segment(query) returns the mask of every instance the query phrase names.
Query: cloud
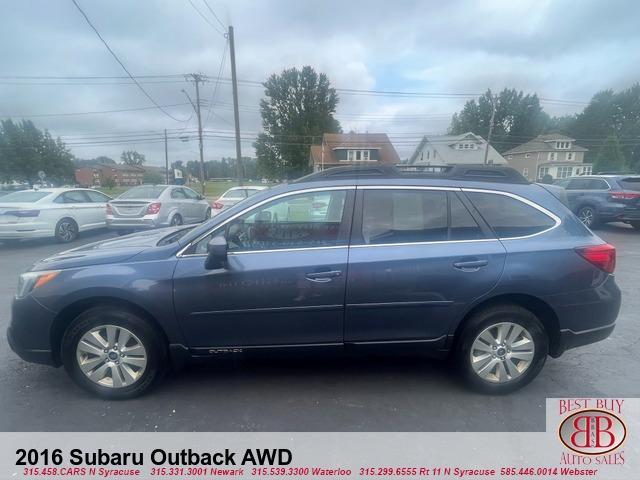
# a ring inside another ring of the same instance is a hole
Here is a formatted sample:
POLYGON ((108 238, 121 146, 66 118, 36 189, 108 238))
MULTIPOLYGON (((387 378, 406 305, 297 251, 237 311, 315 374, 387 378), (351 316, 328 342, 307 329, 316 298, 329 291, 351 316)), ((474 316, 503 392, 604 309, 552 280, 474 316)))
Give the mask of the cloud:
MULTIPOLYGON (((511 87, 548 98, 588 100, 594 92, 606 88, 623 89, 640 79, 640 8, 631 0, 596 1, 504 0, 438 2, 413 0, 381 1, 207 0, 224 23, 232 22, 236 32, 238 77, 262 82, 267 76, 288 67, 310 65, 328 75, 335 87, 349 89, 468 93, 511 87)), ((187 1, 119 0, 99 3, 79 0, 89 17, 135 76, 197 72, 217 74, 226 40, 200 17, 187 1)), ((1 75, 73 76, 78 75, 120 76, 124 73, 70 2, 33 1, 14 4, 0 19, 1 75)), ((166 128, 175 136, 189 137, 189 142, 170 141, 170 159, 185 161, 198 158, 194 120, 178 123, 154 109, 109 114, 35 117, 35 124, 65 138, 77 156, 85 158, 106 155, 117 158, 123 149, 139 149, 156 165, 164 161, 163 142, 143 143, 139 132, 160 132, 166 128), (89 145, 94 139, 127 135, 138 139, 121 145, 89 145)), ((408 156, 422 133, 445 132, 451 113, 460 109, 467 98, 409 98, 341 94, 338 116, 345 130, 391 133, 401 157, 408 156)), ((31 115, 150 107, 150 101, 133 85, 10 85, 6 79, 0 90, 0 114, 31 115)), ((243 135, 249 137, 261 129, 257 108, 263 89, 243 84, 239 91, 243 135)), ((232 131, 231 86, 224 81, 218 86, 218 104, 205 127, 220 132, 232 131)), ((193 96, 193 85, 175 79, 167 83, 144 83, 144 87, 161 104, 185 104, 184 88, 193 96)), ((236 155, 232 138, 209 138, 204 145, 207 159, 236 155)), ((547 103, 544 108, 551 114, 573 113, 581 108, 547 103)), ((172 115, 184 119, 192 115, 188 104, 168 108, 172 115)), ((210 100, 214 84, 202 85, 202 99, 210 100)), ((202 0, 192 2, 217 26, 202 0)), ((243 140, 243 153, 252 155, 251 138, 243 140)), ((228 62, 223 77, 230 76, 228 62)))

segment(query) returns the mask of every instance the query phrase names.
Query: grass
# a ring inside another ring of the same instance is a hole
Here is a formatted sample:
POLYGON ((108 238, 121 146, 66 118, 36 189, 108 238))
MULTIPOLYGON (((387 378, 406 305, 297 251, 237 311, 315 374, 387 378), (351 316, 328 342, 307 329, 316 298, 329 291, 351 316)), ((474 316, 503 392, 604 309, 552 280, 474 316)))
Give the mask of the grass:
MULTIPOLYGON (((205 185, 205 197, 212 199, 216 199, 223 193, 230 188, 238 185, 237 181, 214 180, 216 181, 207 181, 205 185)), ((115 198, 132 187, 115 187, 111 189, 104 187, 99 187, 95 189, 115 198)), ((201 191, 201 186, 199 182, 195 182, 185 185, 200 193, 201 191)), ((250 182, 246 180, 245 185, 263 185, 256 181, 250 182)), ((271 186, 271 184, 266 186, 271 186)))

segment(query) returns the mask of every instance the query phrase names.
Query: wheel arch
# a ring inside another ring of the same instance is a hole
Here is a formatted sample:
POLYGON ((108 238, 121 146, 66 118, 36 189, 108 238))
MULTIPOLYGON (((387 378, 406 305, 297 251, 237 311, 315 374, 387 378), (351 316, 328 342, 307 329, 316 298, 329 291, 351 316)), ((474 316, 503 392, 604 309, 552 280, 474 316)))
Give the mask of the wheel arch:
POLYGON ((561 354, 560 341, 560 329, 558 316, 550 305, 538 297, 526 294, 514 293, 507 293, 498 295, 481 301, 473 306, 465 315, 456 327, 454 332, 452 345, 454 351, 461 333, 469 319, 478 312, 487 308, 500 304, 513 304, 524 308, 532 312, 542 323, 548 336, 549 342, 549 353, 552 357, 556 357, 561 354))
POLYGON ((65 332, 72 321, 82 313, 92 308, 101 306, 110 307, 114 307, 128 311, 144 319, 152 324, 162 337, 165 345, 169 346, 169 341, 166 333, 164 329, 154 316, 141 306, 129 300, 115 297, 103 296, 98 297, 89 297, 78 300, 66 306, 56 315, 50 332, 53 358, 58 366, 62 363, 61 349, 62 339, 65 332))

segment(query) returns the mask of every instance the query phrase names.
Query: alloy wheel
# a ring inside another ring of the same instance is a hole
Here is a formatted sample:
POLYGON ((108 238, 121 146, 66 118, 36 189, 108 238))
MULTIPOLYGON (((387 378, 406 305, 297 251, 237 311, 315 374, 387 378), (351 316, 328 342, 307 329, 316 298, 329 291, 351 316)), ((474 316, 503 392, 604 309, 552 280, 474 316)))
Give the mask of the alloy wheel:
POLYGON ((80 370, 93 382, 100 385, 113 388, 120 388, 132 385, 142 377, 147 365, 147 353, 143 344, 137 336, 127 329, 120 326, 110 325, 103 325, 92 329, 83 335, 78 343, 76 351, 76 357, 80 370))
POLYGON ((585 226, 590 227, 593 223, 594 217, 594 213, 592 209, 588 207, 584 207, 586 208, 581 209, 579 213, 578 217, 580 220, 585 226))
POLYGON ((70 221, 63 221, 59 224, 57 233, 59 238, 65 242, 71 242, 75 237, 76 233, 76 229, 74 224, 70 221))
POLYGON ((182 225, 182 220, 181 216, 176 214, 172 217, 171 224, 173 226, 177 226, 182 225))
POLYGON ((531 335, 524 327, 518 324, 509 322, 502 322, 491 326, 483 330, 475 339, 470 349, 470 361, 474 372, 485 381, 492 383, 505 383, 520 377, 529 367, 534 359, 535 345, 531 335))

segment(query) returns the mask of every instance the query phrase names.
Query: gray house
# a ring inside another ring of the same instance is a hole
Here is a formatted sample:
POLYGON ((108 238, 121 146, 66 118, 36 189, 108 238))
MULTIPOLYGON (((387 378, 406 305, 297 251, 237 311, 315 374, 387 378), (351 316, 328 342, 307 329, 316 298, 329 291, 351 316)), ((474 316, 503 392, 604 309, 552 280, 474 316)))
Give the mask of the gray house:
MULTIPOLYGON (((481 137, 471 132, 458 135, 424 136, 416 149, 406 164, 418 166, 443 166, 455 164, 483 164, 487 142, 481 137)), ((487 164, 504 165, 508 163, 490 144, 487 159, 487 164)))
POLYGON ((592 163, 584 163, 584 155, 588 149, 576 144, 574 139, 561 134, 546 134, 538 136, 530 141, 504 152, 509 165, 521 172, 525 177, 532 181, 540 180, 547 174, 556 179, 562 179, 577 175, 587 175, 592 173, 592 163))

